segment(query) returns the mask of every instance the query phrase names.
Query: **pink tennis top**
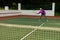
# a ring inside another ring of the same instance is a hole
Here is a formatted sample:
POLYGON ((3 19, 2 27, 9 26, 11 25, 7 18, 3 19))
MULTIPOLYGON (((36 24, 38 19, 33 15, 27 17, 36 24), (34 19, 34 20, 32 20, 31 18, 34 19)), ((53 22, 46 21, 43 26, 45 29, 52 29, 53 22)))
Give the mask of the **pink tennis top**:
POLYGON ((44 14, 46 13, 45 10, 41 9, 43 10, 39 10, 38 14, 41 14, 39 13, 44 14))

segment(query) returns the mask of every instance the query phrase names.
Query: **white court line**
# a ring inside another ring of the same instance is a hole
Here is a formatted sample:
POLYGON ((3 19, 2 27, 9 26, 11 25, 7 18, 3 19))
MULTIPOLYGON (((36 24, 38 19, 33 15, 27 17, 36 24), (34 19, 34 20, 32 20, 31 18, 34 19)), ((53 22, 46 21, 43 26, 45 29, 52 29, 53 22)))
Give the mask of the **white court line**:
MULTIPOLYGON (((26 35, 19 40, 22 40, 28 36, 32 33, 38 29, 35 29, 33 30, 26 35)), ((46 23, 42 23, 39 27, 40 27, 46 23)))

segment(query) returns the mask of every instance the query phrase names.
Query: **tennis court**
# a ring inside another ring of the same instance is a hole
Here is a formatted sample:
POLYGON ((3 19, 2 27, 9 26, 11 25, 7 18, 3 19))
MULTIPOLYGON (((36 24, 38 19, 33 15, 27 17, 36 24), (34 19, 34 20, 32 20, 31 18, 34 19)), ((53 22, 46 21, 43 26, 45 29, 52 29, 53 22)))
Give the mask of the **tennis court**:
POLYGON ((60 40, 60 19, 58 18, 57 20, 56 18, 53 19, 53 18, 48 18, 48 22, 46 21, 46 19, 42 18, 42 19, 39 19, 39 18, 11 18, 6 20, 0 20, 0 40, 60 40), (47 30, 47 29, 45 29, 47 26, 48 28, 53 28, 53 30, 52 29, 49 29, 47 30), (23 26, 25 26, 24 28, 23 26), (56 30, 54 30, 55 28, 56 30), (10 26, 7 25, 10 25, 10 26), (13 26, 13 25, 15 25, 13 26), (11 25, 12 25, 12 26, 11 25), (10 27, 11 26, 11 27, 10 27), (15 26, 15 27, 14 26, 15 26), (43 28, 42 27, 43 27, 43 28), (41 28, 42 28, 42 29, 41 28), (56 28, 57 28, 57 29, 56 28))

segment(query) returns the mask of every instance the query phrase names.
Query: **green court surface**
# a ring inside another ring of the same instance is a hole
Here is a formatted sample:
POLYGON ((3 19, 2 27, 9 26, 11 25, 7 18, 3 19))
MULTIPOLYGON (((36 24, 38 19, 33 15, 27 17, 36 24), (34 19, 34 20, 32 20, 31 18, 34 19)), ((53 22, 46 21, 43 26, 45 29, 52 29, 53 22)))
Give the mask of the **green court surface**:
POLYGON ((48 22, 43 25, 43 27, 56 27, 60 28, 60 19, 49 19, 48 22))
POLYGON ((60 19, 48 19, 48 23, 46 20, 46 19, 33 18, 11 18, 13 19, 4 20, 0 20, 0 23, 4 23, 13 24, 17 24, 21 25, 19 24, 24 25, 28 25, 37 26, 37 28, 40 24, 45 23, 42 27, 60 27, 60 19))
POLYGON ((41 23, 39 18, 14 18, 12 19, 4 20, 0 20, 0 23, 5 23, 12 24, 16 24, 27 25, 38 26, 42 23, 42 21, 41 23))
MULTIPOLYGON (((14 27, 10 27, 0 26, 0 40, 21 40, 21 38, 25 37, 23 40, 60 40, 60 31, 47 30, 43 30, 42 28, 42 30, 38 29, 34 31, 33 30, 35 29, 27 28, 22 28, 14 27), (31 34, 26 37, 25 38, 26 35, 30 33, 31 31, 32 33, 31 34), (32 31, 33 31, 34 32, 32 32, 32 31)), ((0 23, 13 24, 14 24, 18 25, 16 24, 21 25, 19 24, 24 25, 30 25, 39 27, 42 23, 46 23, 41 26, 42 27, 54 27, 52 28, 56 27, 54 28, 60 28, 60 19, 48 19, 48 23, 46 20, 46 19, 32 18, 11 18, 13 19, 4 20, 0 20, 0 23)))

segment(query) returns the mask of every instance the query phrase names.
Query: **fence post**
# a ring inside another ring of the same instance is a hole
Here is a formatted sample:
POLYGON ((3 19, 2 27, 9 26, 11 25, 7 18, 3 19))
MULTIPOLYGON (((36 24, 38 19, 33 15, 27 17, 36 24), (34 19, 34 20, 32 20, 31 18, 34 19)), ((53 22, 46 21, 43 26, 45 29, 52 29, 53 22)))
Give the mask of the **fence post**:
POLYGON ((53 1, 52 6, 52 10, 54 14, 55 12, 55 3, 53 1))
POLYGON ((18 3, 18 10, 21 10, 21 5, 22 4, 18 3))
POLYGON ((5 10, 9 10, 9 7, 7 6, 5 6, 5 10))

